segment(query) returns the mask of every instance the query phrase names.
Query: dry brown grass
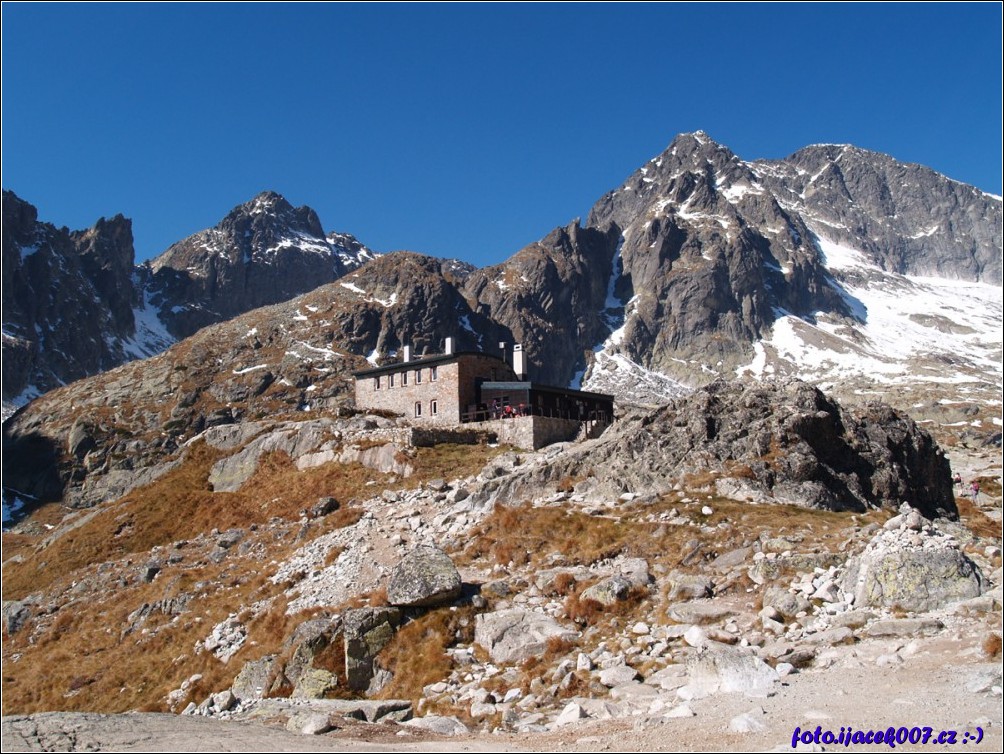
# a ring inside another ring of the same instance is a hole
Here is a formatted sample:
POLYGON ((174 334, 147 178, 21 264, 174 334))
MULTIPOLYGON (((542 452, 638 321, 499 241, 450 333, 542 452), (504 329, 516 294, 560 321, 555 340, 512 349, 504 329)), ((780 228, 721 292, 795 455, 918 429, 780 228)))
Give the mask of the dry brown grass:
POLYGON ((451 479, 478 474, 490 460, 514 449, 508 446, 491 447, 483 445, 443 443, 435 446, 414 448, 414 457, 408 459, 416 471, 404 481, 404 486, 416 487, 429 480, 438 478, 451 479))
POLYGON ((1001 524, 989 517, 967 497, 957 497, 955 500, 961 521, 977 536, 994 539, 1001 539, 1001 524))
POLYGON ((463 563, 509 564, 548 568, 552 553, 560 554, 564 563, 586 565, 621 554, 647 559, 652 566, 658 563, 676 567, 686 552, 685 543, 695 537, 701 542, 701 553, 709 559, 718 553, 749 545, 764 531, 771 534, 798 533, 803 540, 797 549, 808 552, 821 547, 834 548, 848 536, 847 528, 855 523, 884 522, 891 514, 886 511, 873 511, 863 515, 813 510, 790 505, 755 505, 702 494, 697 500, 683 505, 677 496, 669 496, 656 503, 644 506, 623 506, 614 511, 618 517, 596 516, 556 507, 534 507, 529 504, 513 507, 499 506, 472 532, 468 546, 456 559, 463 563), (693 520, 708 525, 709 529, 696 530, 685 526, 663 526, 647 519, 675 508, 693 520), (710 505, 714 512, 710 517, 700 513, 702 505, 710 505))
POLYGON ((571 573, 564 572, 559 574, 553 579, 552 589, 554 596, 566 596, 572 593, 577 583, 575 578, 571 573))
POLYGON ((227 564, 196 567, 165 583, 157 581, 119 588, 110 594, 64 603, 50 623, 41 617, 13 637, 5 638, 3 676, 3 714, 26 713, 51 710, 120 712, 136 708, 163 710, 163 697, 193 673, 202 673, 203 679, 192 687, 191 697, 200 701, 210 693, 229 686, 243 661, 265 652, 284 631, 284 601, 248 627, 258 643, 255 647, 247 643, 227 666, 208 653, 193 654, 193 646, 207 635, 214 624, 226 618, 233 606, 269 596, 277 589, 252 568, 240 575, 229 572, 227 564), (190 610, 174 617, 154 612, 134 631, 126 634, 127 616, 145 603, 170 598, 192 588, 194 582, 213 580, 227 587, 192 600, 190 610))
POLYGON ((475 609, 469 606, 453 609, 446 607, 432 610, 417 618, 398 630, 391 641, 379 654, 377 660, 380 666, 394 673, 392 681, 379 693, 382 699, 420 699, 424 686, 444 679, 452 669, 452 662, 444 650, 459 642, 469 643, 473 639, 475 609))
MULTIPOLYGON (((3 597, 18 599, 45 587, 78 568, 149 550, 155 546, 193 538, 216 527, 221 530, 264 524, 274 517, 293 519, 322 496, 331 495, 343 500, 364 495, 366 482, 381 478, 379 473, 356 464, 328 464, 300 472, 286 454, 272 454, 262 458, 255 475, 237 492, 212 492, 208 482, 209 470, 222 454, 201 442, 193 447, 184 463, 151 484, 134 490, 114 504, 110 504, 89 522, 65 534, 49 546, 26 555, 23 563, 13 563, 4 568, 3 597)), ((323 519, 317 529, 317 534, 356 523, 363 513, 357 507, 346 505, 323 519)), ((18 543, 23 553, 28 546, 22 541, 18 543)), ((8 533, 3 534, 6 550, 8 533)))
POLYGON ((541 558, 554 551, 560 552, 569 563, 587 565, 602 559, 612 557, 625 550, 631 540, 632 526, 619 524, 615 521, 557 508, 535 508, 528 504, 517 507, 498 506, 472 533, 471 542, 460 559, 469 562, 482 558, 501 565, 509 563, 542 565, 541 558))
POLYGON ((995 659, 1000 656, 1002 648, 1002 636, 996 633, 990 633, 985 638, 981 646, 984 655, 990 659, 995 659))

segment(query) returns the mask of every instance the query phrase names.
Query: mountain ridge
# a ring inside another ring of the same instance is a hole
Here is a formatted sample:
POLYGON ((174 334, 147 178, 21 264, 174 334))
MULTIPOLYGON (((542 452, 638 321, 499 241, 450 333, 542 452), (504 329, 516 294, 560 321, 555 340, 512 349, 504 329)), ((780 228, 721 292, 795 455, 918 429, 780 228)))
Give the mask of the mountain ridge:
MULTIPOLYGON (((829 264, 824 248, 849 248, 897 286, 905 274, 951 272, 957 279, 1000 285, 1001 203, 997 199, 919 166, 847 145, 811 145, 781 160, 746 161, 701 131, 677 136, 666 148, 597 201, 586 218, 559 227, 498 265, 477 269, 455 260, 439 260, 453 303, 434 321, 411 307, 401 316, 356 318, 351 324, 353 352, 364 357, 395 352, 410 339, 434 349, 449 330, 471 334, 473 343, 490 343, 497 337, 523 342, 540 380, 632 395, 653 404, 720 376, 751 369, 764 352, 779 321, 786 327, 790 317, 814 328, 820 319, 830 329, 862 332, 864 305, 847 290, 863 273, 829 264), (872 233, 859 242, 854 227, 872 233)), ((316 213, 308 207, 294 208, 278 194, 266 191, 232 210, 216 227, 193 234, 138 268, 140 313, 168 330, 167 341, 274 299, 288 300, 299 289, 316 290, 317 280, 337 279, 374 255, 349 234, 324 234, 316 213)), ((395 303, 380 281, 369 280, 363 288, 372 300, 395 303)), ((393 278, 398 251, 378 268, 393 278)), ((397 298, 409 298, 398 285, 397 298)))

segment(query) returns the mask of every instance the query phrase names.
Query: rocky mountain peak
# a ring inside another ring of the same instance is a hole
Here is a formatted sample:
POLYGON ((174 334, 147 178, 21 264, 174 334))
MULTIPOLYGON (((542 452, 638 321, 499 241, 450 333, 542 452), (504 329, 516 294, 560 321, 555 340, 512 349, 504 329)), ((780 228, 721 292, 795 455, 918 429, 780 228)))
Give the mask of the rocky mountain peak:
POLYGON ((1001 284, 1002 206, 1001 199, 950 179, 922 165, 900 162, 887 155, 852 146, 827 144, 807 147, 780 161, 760 160, 750 165, 785 210, 799 214, 815 234, 863 252, 875 265, 888 272, 1001 284))
POLYGON ((295 208, 281 195, 273 191, 264 191, 249 201, 233 209, 221 222, 217 227, 220 231, 232 233, 236 238, 247 238, 252 246, 265 244, 292 231, 303 233, 315 238, 323 238, 324 234, 319 218, 314 210, 306 206, 295 208))
POLYGON ((273 191, 265 191, 235 208, 215 227, 195 234, 175 244, 149 264, 150 273, 147 288, 172 333, 179 337, 187 336, 199 328, 255 308, 283 301, 337 279, 375 256, 354 237, 344 234, 326 237, 317 213, 308 206, 294 207, 281 195, 273 191))

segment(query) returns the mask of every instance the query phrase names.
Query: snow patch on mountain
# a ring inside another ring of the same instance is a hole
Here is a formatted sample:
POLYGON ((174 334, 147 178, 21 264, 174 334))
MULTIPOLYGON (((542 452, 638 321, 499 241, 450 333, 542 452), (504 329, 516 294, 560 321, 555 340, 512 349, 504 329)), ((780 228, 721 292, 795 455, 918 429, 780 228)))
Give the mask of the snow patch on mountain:
POLYGON ((133 307, 133 314, 135 325, 134 335, 122 342, 123 352, 131 359, 137 359, 146 358, 157 354, 165 350, 177 340, 170 334, 160 317, 160 308, 151 301, 149 291, 143 288, 134 275, 134 289, 142 292, 142 305, 133 307))
POLYGON ((1002 384, 1002 289, 988 284, 948 279, 901 275, 880 270, 863 251, 817 236, 818 247, 833 278, 832 284, 851 306, 854 318, 840 318, 818 313, 814 321, 779 310, 771 335, 754 345, 754 360, 737 370, 738 374, 766 375, 793 372, 814 382, 831 382, 853 377, 866 378, 885 387, 928 382, 945 384, 978 383, 1002 384))
POLYGON ((616 395, 618 402, 649 406, 662 404, 691 391, 690 388, 661 373, 650 370, 636 363, 622 353, 601 350, 595 353, 594 360, 581 384, 581 389, 591 391, 616 395))

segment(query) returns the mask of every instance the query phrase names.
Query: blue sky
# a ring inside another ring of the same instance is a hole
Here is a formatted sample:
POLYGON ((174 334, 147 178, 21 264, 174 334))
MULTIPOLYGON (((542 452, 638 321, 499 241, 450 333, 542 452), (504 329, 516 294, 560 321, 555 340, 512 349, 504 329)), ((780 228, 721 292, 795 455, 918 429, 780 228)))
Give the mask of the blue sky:
POLYGON ((921 164, 994 194, 1002 194, 1001 4, 474 4, 4 4, 2 12, 2 184, 39 208, 40 219, 75 229, 89 227, 99 217, 121 213, 132 219, 138 260, 155 256, 176 240, 215 224, 234 206, 269 188, 317 211, 325 229, 351 232, 376 251, 405 249, 492 265, 579 215, 682 132, 702 129, 745 159, 781 158, 812 142, 849 143, 921 164))

